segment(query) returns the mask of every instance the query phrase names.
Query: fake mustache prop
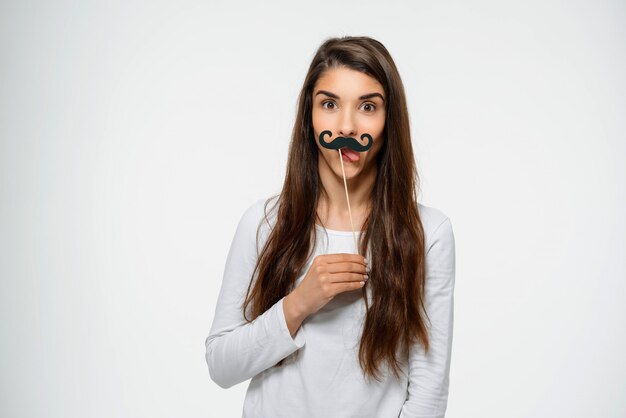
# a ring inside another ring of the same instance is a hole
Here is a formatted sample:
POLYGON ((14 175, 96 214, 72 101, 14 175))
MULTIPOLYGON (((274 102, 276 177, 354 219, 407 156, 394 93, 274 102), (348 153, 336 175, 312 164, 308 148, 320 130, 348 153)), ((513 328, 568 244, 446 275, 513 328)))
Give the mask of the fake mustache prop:
POLYGON ((324 139, 325 136, 332 137, 332 132, 329 130, 323 130, 319 136, 319 141, 320 145, 328 149, 336 149, 339 154, 339 162, 340 160, 349 215, 355 247, 356 254, 360 253, 353 222, 345 172, 341 148, 346 147, 357 152, 361 152, 366 151, 371 148, 373 141, 372 136, 366 133, 361 135, 361 140, 367 139, 367 143, 363 146, 356 138, 348 137, 343 137, 339 136, 330 142, 326 142, 324 139))
POLYGON ((331 149, 339 149, 345 147, 358 152, 362 152, 366 151, 372 147, 373 141, 372 136, 366 133, 361 135, 361 141, 367 139, 368 142, 364 145, 363 145, 358 141, 354 138, 350 137, 343 137, 339 136, 330 142, 326 142, 324 139, 324 136, 332 136, 332 132, 328 130, 325 130, 320 133, 319 140, 320 145, 326 148, 331 149))

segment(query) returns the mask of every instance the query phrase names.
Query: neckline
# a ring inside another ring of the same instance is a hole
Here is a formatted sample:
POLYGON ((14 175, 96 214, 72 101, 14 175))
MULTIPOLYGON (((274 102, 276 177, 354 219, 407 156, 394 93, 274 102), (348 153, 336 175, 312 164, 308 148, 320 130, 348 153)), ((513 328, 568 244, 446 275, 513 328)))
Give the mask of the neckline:
MULTIPOLYGON (((315 226, 318 230, 322 231, 326 231, 326 232, 334 235, 351 236, 352 236, 353 232, 351 231, 343 231, 326 228, 316 223, 315 222, 315 226)), ((355 234, 359 234, 363 232, 364 231, 355 231, 354 230, 355 234)))

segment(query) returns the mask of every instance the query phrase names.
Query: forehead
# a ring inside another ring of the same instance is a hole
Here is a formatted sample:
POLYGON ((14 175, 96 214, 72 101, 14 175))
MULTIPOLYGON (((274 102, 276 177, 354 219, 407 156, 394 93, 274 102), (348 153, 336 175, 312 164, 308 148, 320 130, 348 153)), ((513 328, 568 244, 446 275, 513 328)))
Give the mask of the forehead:
POLYGON ((336 94, 342 98, 354 98, 365 94, 377 92, 384 96, 384 90, 382 85, 374 78, 364 73, 345 67, 327 69, 320 77, 314 87, 313 94, 320 90, 326 90, 336 94))

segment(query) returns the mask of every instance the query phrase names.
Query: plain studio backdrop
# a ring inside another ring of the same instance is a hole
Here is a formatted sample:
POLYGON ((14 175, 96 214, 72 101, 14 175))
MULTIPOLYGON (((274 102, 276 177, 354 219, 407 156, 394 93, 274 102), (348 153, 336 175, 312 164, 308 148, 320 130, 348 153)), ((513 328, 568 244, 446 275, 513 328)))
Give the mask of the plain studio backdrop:
POLYGON ((281 191, 298 93, 315 50, 328 36, 369 35, 384 43, 396 61, 407 92, 414 148, 421 179, 420 202, 440 209, 452 219, 457 249, 454 337, 448 418, 626 417, 626 250, 626 166, 626 5, 621 1, 548 1, 512 2, 482 1, 356 2, 26 1, 2 2, 0 9, 0 416, 11 418, 50 417, 240 417, 248 381, 224 391, 210 380, 204 357, 204 342, 211 324, 229 246, 242 213, 254 201, 281 191))

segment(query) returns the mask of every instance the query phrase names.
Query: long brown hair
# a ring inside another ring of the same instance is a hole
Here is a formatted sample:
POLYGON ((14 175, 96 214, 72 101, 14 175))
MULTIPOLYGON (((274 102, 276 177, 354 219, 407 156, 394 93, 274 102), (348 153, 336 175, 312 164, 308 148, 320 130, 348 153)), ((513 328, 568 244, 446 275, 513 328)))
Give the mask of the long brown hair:
MULTIPOLYGON (((360 254, 365 254, 369 244, 371 273, 367 285, 361 289, 367 311, 359 348, 359 362, 366 375, 378 379, 381 362, 386 362, 397 377, 401 371, 401 362, 397 359, 398 352, 407 357, 410 345, 420 343, 428 352, 429 338, 424 320, 427 316, 424 306, 425 278, 424 232, 418 210, 416 186, 419 182, 411 143, 409 119, 403 85, 397 69, 388 51, 380 42, 368 37, 343 37, 327 39, 318 49, 311 63, 298 99, 297 113, 290 144, 286 175, 282 189, 274 206, 278 205, 276 222, 259 254, 252 278, 258 273, 257 280, 251 280, 242 308, 246 320, 250 322, 260 315, 293 290, 294 284, 311 255, 315 241, 318 198, 323 192, 318 170, 318 152, 312 128, 312 91, 317 81, 327 69, 345 67, 362 72, 376 79, 383 86, 386 97, 386 119, 383 133, 385 140, 376 158, 378 168, 375 182, 370 194, 371 210, 365 221, 359 248, 360 254), (369 307, 365 287, 370 287, 373 302, 369 307), (246 314, 249 307, 251 318, 246 314)), ((265 206, 266 217, 268 200, 265 206)))

